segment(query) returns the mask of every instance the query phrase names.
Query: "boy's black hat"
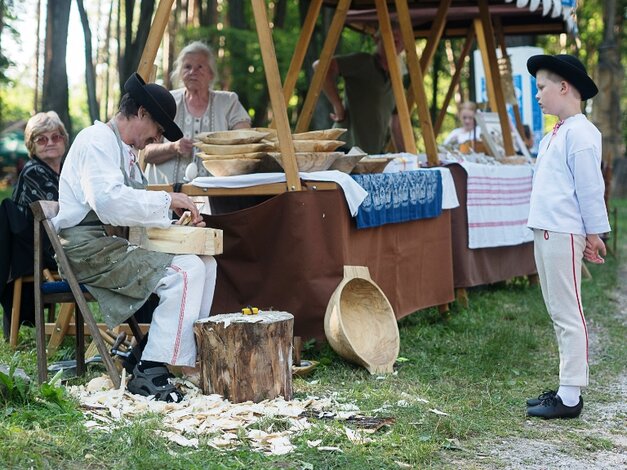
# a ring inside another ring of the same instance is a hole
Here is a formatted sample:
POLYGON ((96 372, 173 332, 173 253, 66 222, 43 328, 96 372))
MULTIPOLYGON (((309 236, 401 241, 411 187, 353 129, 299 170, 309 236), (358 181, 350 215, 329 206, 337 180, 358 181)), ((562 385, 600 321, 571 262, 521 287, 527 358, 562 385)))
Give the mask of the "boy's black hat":
POLYGON ((174 98, 168 90, 161 86, 153 83, 146 84, 139 74, 135 73, 125 82, 124 89, 137 103, 145 108, 153 119, 163 127, 164 131, 164 135, 169 141, 174 142, 182 138, 183 133, 174 121, 176 114, 176 103, 174 98))
POLYGON ((555 73, 559 75, 574 86, 579 92, 583 101, 593 97, 598 93, 598 89, 595 83, 588 75, 585 66, 574 56, 563 54, 558 55, 536 55, 529 58, 527 62, 527 66, 529 73, 535 77, 538 70, 545 69, 555 73))

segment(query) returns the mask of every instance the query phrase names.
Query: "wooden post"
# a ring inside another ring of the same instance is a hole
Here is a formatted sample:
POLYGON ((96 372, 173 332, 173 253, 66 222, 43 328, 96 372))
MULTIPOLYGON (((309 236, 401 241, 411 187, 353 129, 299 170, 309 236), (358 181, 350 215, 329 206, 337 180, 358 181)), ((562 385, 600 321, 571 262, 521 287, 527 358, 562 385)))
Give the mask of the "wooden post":
MULTIPOLYGON (((410 116, 401 76, 397 61, 397 52, 395 47, 389 12, 385 0, 375 0, 380 29, 381 37, 383 44, 389 73, 399 119, 404 147, 406 152, 417 154, 415 137, 412 129, 410 116)), ((409 17, 404 19, 409 21, 409 17)), ((412 38, 414 33, 410 33, 412 38)))
MULTIPOLYGON (((514 91, 513 96, 507 96, 506 100, 512 104, 516 127, 520 135, 524 137, 524 129, 519 106, 515 94, 513 86, 513 77, 511 74, 511 66, 509 70, 510 75, 506 77, 502 77, 510 81, 511 89, 508 85, 508 89, 514 91)), ((509 62, 505 38, 501 18, 496 16, 494 19, 494 28, 501 52, 501 56, 509 62)))
POLYGON ((464 63, 470 51, 470 49, 474 41, 474 30, 471 26, 467 34, 466 39, 456 65, 455 71, 451 79, 451 84, 448 90, 445 98, 441 106, 434 128, 434 133, 437 137, 439 133, 451 99, 452 99, 455 89, 459 83, 464 63))
POLYGON ((137 72, 145 81, 149 81, 150 76, 153 69, 154 63, 159 46, 170 17, 172 6, 174 0, 160 0, 158 5, 140 61, 137 72))
POLYGON ((274 311, 265 312, 261 311, 255 315, 246 315, 239 313, 216 315, 196 322, 194 326, 201 370, 201 388, 204 394, 218 393, 233 403, 248 401, 256 402, 281 396, 288 400, 292 399, 292 364, 293 314, 274 311))
POLYGON ((269 27, 265 1, 261 0, 252 0, 252 4, 258 38, 260 46, 269 94, 278 136, 279 147, 286 176, 287 191, 298 191, 302 190, 290 129, 285 102, 282 96, 282 88, 274 46, 269 27))
POLYGON ((494 36, 494 32, 491 21, 487 0, 479 0, 479 8, 480 18, 474 19, 474 25, 478 43, 481 51, 486 80, 486 85, 491 109, 498 113, 500 122, 505 153, 506 156, 514 155, 513 143, 508 114, 506 110, 503 89, 500 80, 496 55, 494 36))
POLYGON ((283 88, 285 103, 287 104, 294 90, 297 80, 299 71, 301 70, 307 49, 310 43, 311 39, 322 4, 322 0, 313 0, 310 4, 304 23, 301 29, 301 33, 292 58, 286 77, 283 88))
POLYGON ((424 87, 424 78, 422 69, 417 56, 414 39, 407 2, 406 0, 396 0, 396 5, 399 16, 400 27, 407 56, 408 67, 410 76, 412 96, 418 96, 418 104, 417 109, 426 151, 428 162, 430 166, 436 166, 439 162, 438 152, 430 114, 427 105, 427 99, 424 87))
POLYGON ((313 75, 310 86, 296 125, 296 132, 303 132, 308 130, 313 114, 327 74, 329 66, 337 45, 351 2, 351 0, 339 0, 322 50, 320 56, 318 66, 313 75))

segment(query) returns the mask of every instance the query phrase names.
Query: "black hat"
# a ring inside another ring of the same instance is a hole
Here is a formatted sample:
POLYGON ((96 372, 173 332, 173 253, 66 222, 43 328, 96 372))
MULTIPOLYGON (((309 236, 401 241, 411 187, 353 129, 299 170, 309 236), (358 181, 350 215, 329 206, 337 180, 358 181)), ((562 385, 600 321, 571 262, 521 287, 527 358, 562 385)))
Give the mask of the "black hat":
POLYGON ((162 86, 152 83, 146 84, 139 74, 135 73, 125 82, 124 89, 138 104, 142 106, 149 112, 151 117, 163 127, 164 131, 164 135, 168 140, 173 142, 183 138, 183 133, 174 121, 176 114, 176 103, 171 93, 162 86))
POLYGON ((598 93, 598 89, 595 83, 588 75, 584 65, 574 56, 564 54, 554 55, 536 55, 529 58, 527 62, 527 66, 529 73, 535 77, 538 70, 545 69, 555 73, 559 75, 574 86, 579 92, 583 101, 593 97, 598 93))

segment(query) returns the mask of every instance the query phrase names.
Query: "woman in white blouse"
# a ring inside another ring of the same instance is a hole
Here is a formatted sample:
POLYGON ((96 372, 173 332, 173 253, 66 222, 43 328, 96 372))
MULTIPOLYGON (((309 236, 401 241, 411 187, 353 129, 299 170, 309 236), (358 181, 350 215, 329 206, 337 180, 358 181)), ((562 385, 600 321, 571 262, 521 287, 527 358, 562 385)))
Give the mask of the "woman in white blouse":
POLYGON ((444 141, 444 145, 449 145, 458 146, 466 142, 475 142, 480 140, 481 130, 476 124, 475 117, 477 106, 474 102, 467 101, 461 104, 459 110, 459 118, 462 124, 462 127, 454 129, 447 137, 444 141))
POLYGON ((214 55, 210 48, 200 41, 195 41, 183 48, 175 62, 175 69, 171 76, 173 84, 182 81, 184 87, 171 91, 176 101, 177 107, 175 121, 185 136, 176 142, 164 142, 146 146, 144 153, 144 160, 148 165, 146 172, 150 184, 170 184, 183 182, 188 165, 193 162, 197 165, 191 173, 201 175, 208 174, 202 165, 195 161, 193 143, 196 135, 202 132, 250 128, 251 118, 239 101, 236 93, 227 91, 214 91, 212 86, 217 77, 214 55))

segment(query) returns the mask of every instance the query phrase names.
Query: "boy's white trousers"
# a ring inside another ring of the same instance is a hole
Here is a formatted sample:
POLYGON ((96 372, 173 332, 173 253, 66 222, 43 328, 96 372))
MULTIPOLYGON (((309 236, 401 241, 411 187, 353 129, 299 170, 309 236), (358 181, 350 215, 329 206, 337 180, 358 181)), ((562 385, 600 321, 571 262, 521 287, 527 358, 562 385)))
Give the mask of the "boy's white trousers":
POLYGON ((552 320, 557 339, 560 359, 559 375, 560 385, 584 387, 588 385, 588 334, 581 301, 581 268, 585 243, 585 236, 534 229, 534 254, 544 300, 552 320))

